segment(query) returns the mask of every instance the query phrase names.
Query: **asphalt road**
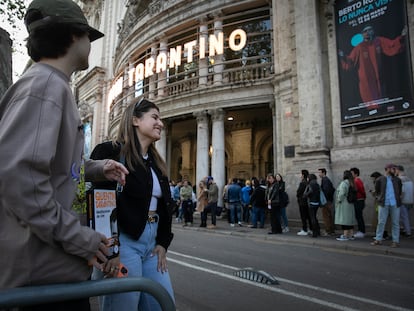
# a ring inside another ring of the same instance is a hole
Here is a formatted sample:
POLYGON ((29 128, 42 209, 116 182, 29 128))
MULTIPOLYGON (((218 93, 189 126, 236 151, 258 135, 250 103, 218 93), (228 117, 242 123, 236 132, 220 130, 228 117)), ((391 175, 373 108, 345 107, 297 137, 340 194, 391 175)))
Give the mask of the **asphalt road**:
MULTIPOLYGON (((183 311, 190 310, 202 311, 213 310, 308 310, 414 310, 414 257, 389 253, 386 246, 374 249, 369 244, 369 237, 363 241, 357 241, 362 247, 346 247, 332 238, 318 238, 298 237, 293 233, 289 235, 265 237, 267 231, 260 232, 245 228, 224 228, 224 230, 201 230, 197 228, 183 228, 175 223, 174 228, 175 238, 168 252, 169 268, 175 292, 177 310, 183 311), (270 284, 252 280, 254 273, 247 273, 243 278, 234 274, 249 267, 256 271, 262 271, 276 278, 278 285, 270 284), (325 243, 323 239, 330 239, 330 243, 325 243), (337 244, 341 247, 331 247, 337 244)), ((221 223, 221 228, 227 224, 221 223)))

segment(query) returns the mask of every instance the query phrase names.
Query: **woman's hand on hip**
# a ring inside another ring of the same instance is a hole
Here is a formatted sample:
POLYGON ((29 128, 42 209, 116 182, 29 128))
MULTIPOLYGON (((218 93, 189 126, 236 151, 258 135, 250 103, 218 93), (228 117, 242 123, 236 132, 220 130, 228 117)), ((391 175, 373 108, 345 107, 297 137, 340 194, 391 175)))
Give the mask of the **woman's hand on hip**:
POLYGON ((168 271, 167 264, 166 253, 166 249, 162 246, 157 244, 152 253, 152 255, 157 255, 158 259, 157 267, 157 271, 159 271, 162 273, 166 272, 168 271))

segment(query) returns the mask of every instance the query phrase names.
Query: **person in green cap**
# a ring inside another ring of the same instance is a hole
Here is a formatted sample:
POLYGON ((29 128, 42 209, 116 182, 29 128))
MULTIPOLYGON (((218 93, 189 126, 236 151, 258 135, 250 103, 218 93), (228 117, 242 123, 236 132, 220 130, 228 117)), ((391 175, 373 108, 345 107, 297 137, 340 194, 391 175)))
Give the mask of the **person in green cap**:
MULTIPOLYGON (((27 42, 28 52, 34 63, 17 82, 9 88, 0 102, 0 160, 2 164, 0 168, 0 247, 3 253, 0 260, 3 271, 0 275, 0 289, 46 284, 75 282, 89 280, 93 266, 111 275, 117 273, 114 268, 107 265, 108 241, 105 236, 81 224, 76 213, 71 208, 79 182, 83 180, 115 180, 123 184, 128 171, 123 165, 113 160, 83 160, 84 132, 76 103, 70 87, 70 77, 75 71, 87 69, 91 42, 104 35, 89 25, 80 7, 71 0, 35 0, 29 5, 24 19, 29 35, 27 42)), ((90 310, 89 298, 23 308, 23 310, 90 310)))

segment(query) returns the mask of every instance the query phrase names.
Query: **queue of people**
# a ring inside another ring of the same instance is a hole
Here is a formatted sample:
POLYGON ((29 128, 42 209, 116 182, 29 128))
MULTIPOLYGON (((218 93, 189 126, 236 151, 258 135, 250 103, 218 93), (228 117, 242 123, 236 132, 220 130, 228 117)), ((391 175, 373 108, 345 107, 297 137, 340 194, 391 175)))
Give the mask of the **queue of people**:
MULTIPOLYGON (((316 176, 305 170, 301 170, 301 180, 297 189, 297 200, 303 228, 296 234, 302 236, 310 235, 316 237, 320 235, 319 223, 316 217, 318 208, 322 208, 323 220, 326 231, 323 235, 335 235, 335 225, 340 227, 343 231, 336 239, 340 241, 349 241, 358 238, 364 238, 366 234, 366 228, 363 213, 365 207, 366 193, 364 184, 360 178, 360 170, 354 167, 349 170, 344 170, 343 179, 339 184, 337 190, 333 187, 332 183, 326 175, 326 168, 319 169, 319 175, 321 179, 321 184, 316 183, 316 176), (353 233, 356 226, 357 231, 353 233)), ((407 237, 411 236, 411 227, 409 219, 409 211, 413 205, 413 181, 405 175, 403 165, 386 164, 384 176, 378 172, 371 173, 371 178, 375 189, 370 191, 374 198, 374 209, 376 213, 374 220, 375 237, 371 245, 381 245, 384 240, 388 238, 389 234, 386 230, 387 219, 391 217, 391 247, 398 247, 400 242, 400 232, 407 237)))
MULTIPOLYGON (((301 230, 296 234, 300 236, 310 236, 316 238, 320 236, 335 236, 338 241, 350 241, 366 237, 366 226, 364 217, 365 203, 367 196, 364 184, 360 177, 360 170, 356 166, 344 171, 341 182, 335 188, 324 167, 318 169, 319 181, 316 174, 310 174, 308 170, 301 170, 300 179, 296 194, 301 222, 301 230), (322 215, 323 226, 325 230, 321 230, 318 214, 322 215), (336 233, 335 229, 339 229, 342 233, 336 233)), ((269 173, 265 179, 253 177, 249 180, 243 181, 233 177, 224 187, 223 192, 224 205, 228 215, 228 221, 231 227, 240 226, 247 226, 251 228, 264 228, 267 217, 270 224, 269 234, 280 234, 289 232, 288 220, 286 211, 289 201, 285 187, 285 183, 281 174, 273 174, 269 173)), ((409 219, 409 212, 413 204, 413 182, 405 175, 403 166, 390 164, 385 167, 385 175, 375 172, 370 175, 375 189, 368 191, 373 195, 375 214, 373 226, 376 232, 372 245, 380 245, 384 239, 392 236, 392 247, 397 247, 399 243, 399 232, 406 236, 411 236, 411 227, 409 219), (388 215, 390 215, 392 226, 391 234, 386 230, 388 215)), ((209 177, 200 182, 200 187, 198 191, 197 210, 204 214, 200 227, 206 227, 205 215, 210 212, 205 202, 208 192, 209 177)), ((215 228, 216 224, 212 222, 211 228, 215 228)))

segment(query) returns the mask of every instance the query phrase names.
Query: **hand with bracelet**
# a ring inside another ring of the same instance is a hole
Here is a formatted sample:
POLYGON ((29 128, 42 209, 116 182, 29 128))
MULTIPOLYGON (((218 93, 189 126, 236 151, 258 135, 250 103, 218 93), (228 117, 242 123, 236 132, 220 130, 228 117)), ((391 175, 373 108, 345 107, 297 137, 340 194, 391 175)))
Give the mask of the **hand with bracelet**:
POLYGON ((119 250, 120 243, 119 242, 118 236, 112 236, 112 237, 108 239, 108 243, 107 246, 109 250, 109 256, 107 256, 107 261, 104 265, 102 270, 105 275, 105 277, 115 277, 118 275, 120 267, 119 250))

